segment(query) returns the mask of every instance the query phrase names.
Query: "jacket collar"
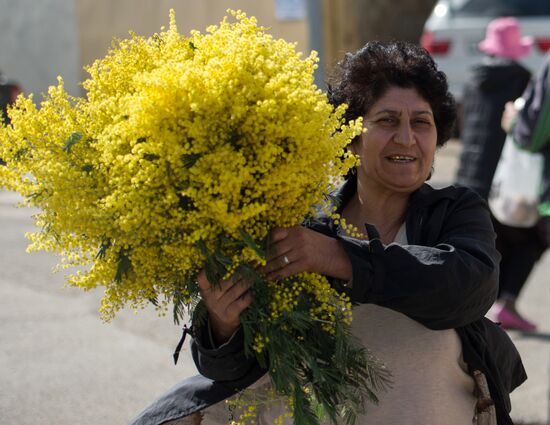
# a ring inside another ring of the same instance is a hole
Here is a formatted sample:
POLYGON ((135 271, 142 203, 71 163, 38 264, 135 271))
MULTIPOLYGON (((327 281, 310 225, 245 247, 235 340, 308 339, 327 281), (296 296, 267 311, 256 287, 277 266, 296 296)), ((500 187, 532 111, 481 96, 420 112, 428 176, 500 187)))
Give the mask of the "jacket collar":
MULTIPOLYGON (((456 186, 449 186, 439 189, 434 188, 425 182, 421 187, 412 193, 410 197, 409 208, 422 208, 427 207, 445 198, 451 200, 457 199, 459 195, 456 186)), ((330 201, 333 205, 337 207, 337 212, 341 213, 343 209, 355 194, 357 190, 357 177, 355 173, 346 180, 334 191, 329 195, 330 201)))

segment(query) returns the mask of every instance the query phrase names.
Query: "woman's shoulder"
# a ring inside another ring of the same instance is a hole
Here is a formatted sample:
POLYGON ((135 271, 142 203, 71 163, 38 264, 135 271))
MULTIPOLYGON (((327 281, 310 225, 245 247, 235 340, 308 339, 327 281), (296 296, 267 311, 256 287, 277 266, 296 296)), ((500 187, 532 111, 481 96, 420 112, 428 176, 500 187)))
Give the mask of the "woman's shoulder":
POLYGON ((485 203, 482 197, 475 191, 468 187, 456 184, 436 188, 426 183, 411 195, 411 204, 422 206, 429 206, 443 201, 462 202, 474 202, 485 203))

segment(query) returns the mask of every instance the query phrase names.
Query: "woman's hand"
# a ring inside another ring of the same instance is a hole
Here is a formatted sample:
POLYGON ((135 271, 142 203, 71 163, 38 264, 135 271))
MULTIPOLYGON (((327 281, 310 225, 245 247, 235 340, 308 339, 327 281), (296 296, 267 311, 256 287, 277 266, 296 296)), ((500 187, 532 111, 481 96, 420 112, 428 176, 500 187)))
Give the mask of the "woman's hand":
POLYGON ((266 265, 262 270, 269 280, 282 279, 303 272, 314 272, 349 281, 352 277, 351 262, 340 242, 336 239, 322 234, 302 226, 296 226, 291 228, 276 228, 271 232, 266 265))
POLYGON ((240 314, 252 303, 252 295, 248 290, 251 284, 241 279, 236 275, 228 280, 223 280, 219 282, 219 286, 212 285, 207 278, 204 270, 198 274, 198 280, 201 296, 205 304, 209 314, 209 320, 213 338, 216 344, 220 345, 226 342, 240 326, 240 314))

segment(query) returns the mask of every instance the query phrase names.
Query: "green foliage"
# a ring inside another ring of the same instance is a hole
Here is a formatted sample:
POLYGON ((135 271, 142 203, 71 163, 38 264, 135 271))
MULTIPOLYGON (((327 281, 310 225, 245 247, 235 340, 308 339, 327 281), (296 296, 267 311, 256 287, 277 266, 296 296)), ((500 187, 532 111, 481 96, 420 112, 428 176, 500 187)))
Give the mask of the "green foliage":
MULTIPOLYGON (((255 356, 260 366, 268 369, 277 394, 289 397, 294 401, 294 423, 298 425, 318 425, 321 420, 328 420, 334 424, 341 418, 346 424, 353 425, 358 415, 365 413, 367 402, 378 403, 376 394, 391 385, 391 374, 376 358, 369 353, 351 333, 350 328, 340 316, 333 323, 334 332, 327 332, 318 322, 313 321, 308 311, 315 301, 302 293, 297 307, 275 320, 269 316, 271 296, 268 281, 251 265, 240 265, 236 272, 244 279, 253 283, 254 300, 252 306, 241 314, 246 356, 255 356), (254 349, 254 337, 259 334, 268 338, 267 349, 260 352, 254 349)), ((204 252, 208 256, 206 264, 214 270, 207 271, 207 275, 221 273, 231 265, 219 246, 215 252, 210 253, 203 247, 204 252)), ((193 312, 193 326, 204 326, 207 315, 206 307, 200 302, 193 312)), ((250 246, 250 240, 243 231, 242 246, 250 246)))
POLYGON ((78 132, 73 132, 70 136, 65 142, 64 147, 63 145, 63 150, 67 152, 71 152, 71 148, 76 144, 82 139, 82 134, 78 132))
POLYGON ((242 239, 246 245, 254 250, 260 257, 265 258, 266 253, 264 249, 258 245, 250 235, 243 229, 239 229, 239 233, 242 239))
POLYGON ((121 283, 124 277, 128 276, 132 265, 130 258, 124 250, 121 250, 118 255, 117 270, 114 278, 114 282, 121 283))

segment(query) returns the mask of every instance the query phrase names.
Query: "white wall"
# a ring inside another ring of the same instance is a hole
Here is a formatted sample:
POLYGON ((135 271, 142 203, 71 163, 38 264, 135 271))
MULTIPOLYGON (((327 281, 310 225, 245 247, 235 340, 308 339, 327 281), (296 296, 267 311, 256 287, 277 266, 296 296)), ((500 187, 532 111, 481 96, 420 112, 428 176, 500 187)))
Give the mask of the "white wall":
POLYGON ((57 75, 63 76, 67 91, 75 96, 80 94, 78 83, 80 75, 79 55, 78 48, 79 43, 76 22, 76 13, 75 0, 0 0, 0 68, 8 79, 15 80, 20 84, 26 94, 33 92, 37 101, 41 98, 40 94, 47 91, 48 86, 57 84, 57 75))

